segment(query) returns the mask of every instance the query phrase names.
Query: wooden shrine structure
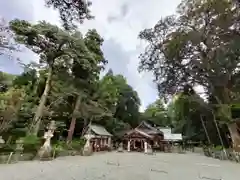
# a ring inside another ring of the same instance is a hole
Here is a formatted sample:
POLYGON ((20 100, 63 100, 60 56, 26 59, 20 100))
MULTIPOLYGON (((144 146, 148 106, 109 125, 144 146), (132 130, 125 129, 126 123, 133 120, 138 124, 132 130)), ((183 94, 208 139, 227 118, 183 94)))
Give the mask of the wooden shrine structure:
POLYGON ((102 126, 94 124, 89 124, 88 126, 85 134, 90 134, 92 136, 90 140, 90 144, 92 147, 93 151, 99 151, 106 150, 110 150, 112 146, 112 134, 111 134, 102 126))
POLYGON ((161 148, 161 141, 162 141, 164 136, 162 132, 156 128, 155 128, 149 124, 145 121, 144 121, 137 127, 127 132, 123 137, 123 141, 125 146, 128 151, 132 151, 147 152, 147 149, 152 148, 161 148))

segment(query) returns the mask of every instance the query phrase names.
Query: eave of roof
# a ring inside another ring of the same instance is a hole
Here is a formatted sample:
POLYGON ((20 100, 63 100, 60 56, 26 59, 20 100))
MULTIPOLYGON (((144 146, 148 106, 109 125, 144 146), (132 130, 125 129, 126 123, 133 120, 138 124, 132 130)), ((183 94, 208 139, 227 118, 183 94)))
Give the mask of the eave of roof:
POLYGON ((89 127, 92 131, 98 135, 105 136, 114 136, 108 132, 104 127, 99 125, 92 124, 90 125, 89 126, 89 127))

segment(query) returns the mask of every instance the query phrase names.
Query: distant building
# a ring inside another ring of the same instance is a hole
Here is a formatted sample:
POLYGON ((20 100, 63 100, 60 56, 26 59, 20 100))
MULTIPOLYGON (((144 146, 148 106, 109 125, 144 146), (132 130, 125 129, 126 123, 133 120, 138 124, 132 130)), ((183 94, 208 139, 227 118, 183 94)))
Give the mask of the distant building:
POLYGON ((146 147, 146 145, 152 147, 153 149, 164 150, 165 145, 173 142, 177 142, 182 141, 182 134, 173 134, 171 128, 165 127, 160 127, 153 123, 149 121, 142 121, 136 128, 129 131, 124 134, 123 139, 125 146, 125 148, 129 151, 145 151, 146 147))
POLYGON ((145 121, 143 121, 139 126, 125 133, 124 137, 123 137, 125 146, 127 143, 127 147, 126 147, 128 151, 146 151, 147 148, 151 147, 160 146, 161 142, 163 139, 163 134, 161 131, 154 127, 150 124, 145 121))
POLYGON ((182 134, 172 133, 172 129, 170 128, 162 127, 157 128, 164 133, 164 141, 175 142, 182 141, 182 134))
POLYGON ((92 137, 90 142, 94 151, 97 151, 106 150, 112 147, 112 134, 110 133, 102 126, 94 124, 90 124, 87 128, 85 135, 86 134, 90 134, 94 136, 92 137))

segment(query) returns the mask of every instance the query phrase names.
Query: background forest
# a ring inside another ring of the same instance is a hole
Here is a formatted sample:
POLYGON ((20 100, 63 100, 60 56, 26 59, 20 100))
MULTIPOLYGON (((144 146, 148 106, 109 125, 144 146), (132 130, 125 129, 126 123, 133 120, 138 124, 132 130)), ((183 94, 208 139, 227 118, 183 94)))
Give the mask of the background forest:
POLYGON ((44 129, 50 120, 55 120, 57 124, 56 140, 60 140, 70 144, 75 139, 79 140, 85 127, 91 122, 102 125, 113 134, 117 136, 120 132, 136 127, 142 120, 149 120, 161 126, 173 128, 174 132, 182 133, 185 138, 217 145, 229 146, 227 125, 232 122, 238 117, 240 105, 239 92, 240 73, 239 69, 240 59, 240 20, 239 7, 237 1, 217 0, 183 0, 177 9, 177 15, 168 16, 159 20, 153 28, 143 30, 138 37, 147 42, 147 46, 140 56, 139 71, 149 71, 153 73, 159 92, 159 99, 148 106, 144 112, 139 111, 141 103, 137 93, 128 83, 125 77, 105 68, 108 61, 105 57, 101 47, 105 41, 95 29, 89 29, 86 34, 82 34, 76 27, 86 19, 94 19, 89 9, 91 4, 81 0, 76 1, 46 0, 46 5, 53 7, 59 11, 63 26, 59 27, 43 21, 33 24, 24 20, 15 19, 8 23, 2 21, 0 25, 0 54, 9 54, 10 58, 14 58, 14 51, 20 51, 23 45, 38 55, 38 62, 23 65, 24 70, 22 74, 14 75, 4 72, 0 72, 0 135, 10 143, 20 138, 24 138, 24 143, 36 143, 43 134, 44 129), (196 91, 197 86, 204 87, 204 96, 196 91))

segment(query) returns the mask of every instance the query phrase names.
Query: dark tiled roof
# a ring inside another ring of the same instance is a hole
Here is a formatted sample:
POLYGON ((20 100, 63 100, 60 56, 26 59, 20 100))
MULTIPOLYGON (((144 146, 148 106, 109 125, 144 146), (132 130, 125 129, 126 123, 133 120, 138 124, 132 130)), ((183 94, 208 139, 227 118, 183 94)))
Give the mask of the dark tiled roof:
POLYGON ((157 128, 158 127, 153 127, 148 121, 144 121, 137 127, 140 129, 144 129, 144 131, 148 131, 149 133, 156 134, 162 134, 164 133, 157 128), (145 127, 147 128, 144 128, 145 127))
POLYGON ((92 131, 98 135, 107 136, 111 136, 113 135, 109 133, 103 126, 91 124, 89 127, 92 131))
POLYGON ((133 129, 127 132, 126 135, 129 136, 133 133, 136 132, 140 134, 145 137, 149 138, 153 138, 153 136, 140 129, 136 128, 134 129, 133 129))

